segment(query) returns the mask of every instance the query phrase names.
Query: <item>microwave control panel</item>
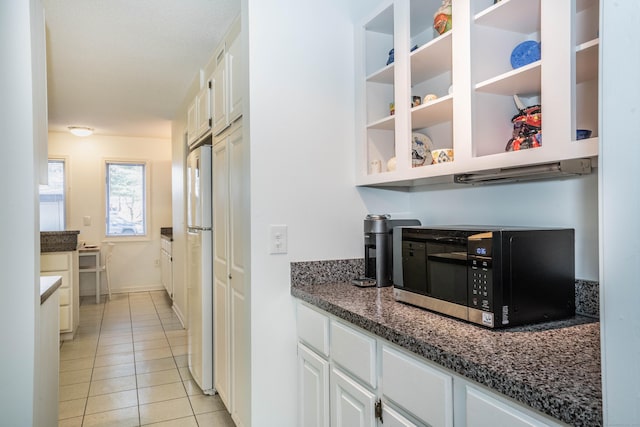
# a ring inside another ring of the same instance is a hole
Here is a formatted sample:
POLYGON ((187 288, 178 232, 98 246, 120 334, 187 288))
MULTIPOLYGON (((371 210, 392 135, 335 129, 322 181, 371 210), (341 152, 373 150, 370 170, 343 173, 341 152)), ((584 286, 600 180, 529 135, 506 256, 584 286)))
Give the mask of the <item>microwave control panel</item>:
POLYGON ((484 311, 493 311, 493 281, 491 263, 491 258, 470 257, 469 261, 468 280, 469 289, 468 290, 468 303, 469 307, 478 309, 484 311))
POLYGON ((493 311, 494 292, 492 268, 492 253, 493 233, 490 232, 469 236, 467 246, 468 254, 468 307, 484 311, 493 311))

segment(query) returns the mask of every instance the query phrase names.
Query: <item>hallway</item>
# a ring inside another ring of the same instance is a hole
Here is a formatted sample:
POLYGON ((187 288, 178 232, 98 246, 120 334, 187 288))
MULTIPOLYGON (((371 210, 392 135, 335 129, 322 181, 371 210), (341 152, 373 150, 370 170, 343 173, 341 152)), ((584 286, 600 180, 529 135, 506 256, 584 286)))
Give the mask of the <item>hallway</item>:
POLYGON ((60 353, 59 414, 59 426, 138 426, 143 425, 188 427, 193 426, 231 427, 235 425, 218 396, 204 396, 192 379, 187 366, 187 340, 186 333, 172 309, 165 291, 113 294, 111 301, 106 297, 96 306, 94 297, 83 297, 80 306, 80 324, 74 340, 62 343, 60 353))

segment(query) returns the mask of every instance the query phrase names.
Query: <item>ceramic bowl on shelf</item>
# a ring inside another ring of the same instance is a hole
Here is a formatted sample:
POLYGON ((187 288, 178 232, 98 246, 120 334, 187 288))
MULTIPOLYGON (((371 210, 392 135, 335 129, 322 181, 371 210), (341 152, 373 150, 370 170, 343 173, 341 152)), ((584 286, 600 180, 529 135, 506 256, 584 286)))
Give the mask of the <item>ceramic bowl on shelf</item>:
POLYGON ((454 153, 453 149, 437 149, 432 151, 433 163, 439 163, 452 162, 454 159, 454 153))
POLYGON ((517 45, 512 51, 510 61, 513 68, 516 69, 539 60, 541 59, 541 48, 540 43, 536 41, 528 40, 517 45))
POLYGON ((431 139, 427 136, 417 132, 412 133, 412 167, 417 167, 425 165, 428 165, 432 163, 432 149, 433 145, 431 139))
POLYGON ((387 171, 395 171, 396 169, 396 158, 395 156, 391 158, 390 158, 387 163, 387 171))
POLYGON ((577 129, 576 132, 576 139, 578 140, 587 139, 591 137, 592 133, 592 131, 588 129, 577 129))

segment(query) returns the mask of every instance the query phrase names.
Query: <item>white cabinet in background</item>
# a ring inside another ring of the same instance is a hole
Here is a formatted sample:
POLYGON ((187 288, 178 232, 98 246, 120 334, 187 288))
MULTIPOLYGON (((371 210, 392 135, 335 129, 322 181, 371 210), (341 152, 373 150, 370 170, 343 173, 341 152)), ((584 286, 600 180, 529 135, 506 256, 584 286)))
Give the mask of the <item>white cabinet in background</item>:
POLYGON ((50 252, 41 254, 41 276, 62 276, 62 283, 57 292, 59 295, 59 321, 61 340, 72 340, 79 323, 79 272, 78 251, 70 251, 66 252, 50 252))
POLYGON ((211 129, 211 82, 207 81, 196 97, 197 107, 197 138, 201 137, 211 129))
POLYGON ((385 185, 408 186, 451 181, 454 176, 503 168, 516 168, 532 177, 532 166, 574 162, 580 172, 586 172, 598 154, 598 51, 599 1, 593 0, 559 2, 552 0, 528 0, 452 2, 453 25, 451 30, 441 35, 433 30, 433 15, 441 5, 441 0, 389 0, 356 28, 356 47, 362 60, 356 64, 357 125, 361 131, 356 143, 357 185, 385 185), (541 103, 542 119, 542 147, 506 152, 507 143, 513 134, 512 119, 518 111, 512 95, 518 95, 526 107, 541 103), (453 161, 433 164, 428 156, 422 166, 419 160, 412 161, 412 133, 422 133, 430 138, 434 149, 453 149, 453 161), (513 48, 526 41, 540 42, 542 47, 541 59, 518 68, 512 69, 510 59, 513 48), (578 140, 575 129, 592 130, 591 138, 578 140), (394 61, 386 65, 390 49, 394 49, 394 61), (422 104, 412 106, 412 97, 423 98, 422 104), (426 94, 438 96, 435 100, 423 102, 426 94), (395 157, 395 169, 387 169, 387 163, 395 157), (381 170, 369 166, 379 161, 382 166, 381 170))
POLYGON ((244 425, 248 412, 249 363, 248 326, 246 319, 247 312, 245 272, 246 264, 245 248, 247 205, 246 145, 243 139, 242 121, 236 121, 227 131, 215 138, 213 146, 213 185, 213 213, 214 241, 213 259, 215 304, 214 319, 214 375, 215 387, 237 425, 244 425))
POLYGON ((211 78, 212 88, 212 135, 217 135, 223 131, 242 115, 242 104, 243 94, 241 48, 240 22, 236 19, 224 40, 218 48, 215 55, 215 70, 211 78))
POLYGON ((197 110, 198 106, 197 97, 189 104, 187 111, 187 140, 188 144, 191 144, 197 140, 198 132, 198 121, 197 110))
POLYGON ((171 239, 163 237, 161 239, 161 252, 160 256, 161 276, 161 281, 163 286, 166 290, 170 298, 173 299, 173 279, 172 244, 171 239))

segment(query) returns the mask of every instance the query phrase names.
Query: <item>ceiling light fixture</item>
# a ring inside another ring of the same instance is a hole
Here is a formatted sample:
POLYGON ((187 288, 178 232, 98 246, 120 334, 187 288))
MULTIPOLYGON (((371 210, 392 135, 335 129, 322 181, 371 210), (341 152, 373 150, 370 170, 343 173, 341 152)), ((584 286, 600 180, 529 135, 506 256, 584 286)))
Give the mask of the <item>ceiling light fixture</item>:
POLYGON ((76 136, 83 137, 89 136, 93 133, 93 129, 88 127, 73 126, 69 126, 68 128, 71 133, 76 136))

